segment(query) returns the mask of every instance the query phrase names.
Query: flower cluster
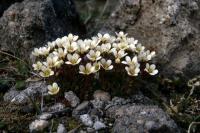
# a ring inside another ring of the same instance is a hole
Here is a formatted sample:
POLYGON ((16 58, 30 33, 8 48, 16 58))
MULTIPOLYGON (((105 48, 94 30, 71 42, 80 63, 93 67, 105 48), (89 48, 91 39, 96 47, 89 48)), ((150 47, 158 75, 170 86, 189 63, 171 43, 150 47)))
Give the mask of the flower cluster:
MULTIPOLYGON (((107 71, 114 69, 114 65, 123 64, 125 65, 125 69, 128 75, 133 76, 137 76, 141 72, 146 72, 152 75, 156 75, 158 72, 155 65, 147 63, 156 55, 154 51, 145 50, 145 47, 141 45, 138 41, 133 38, 129 38, 124 32, 120 32, 115 34, 117 36, 112 36, 108 34, 102 34, 98 33, 98 35, 89 39, 81 40, 83 39, 78 39, 78 36, 70 34, 61 38, 59 38, 52 42, 48 42, 46 46, 39 48, 35 48, 32 53, 35 56, 39 59, 33 66, 34 70, 38 72, 41 77, 47 78, 55 74, 57 70, 62 68, 63 65, 67 65, 78 66, 80 74, 89 75, 93 73, 96 73, 101 70, 101 68, 107 71), (145 64, 146 67, 141 67, 141 64, 145 64)), ((55 82, 53 85, 49 87, 50 94, 56 94, 59 90, 59 88, 55 82)))

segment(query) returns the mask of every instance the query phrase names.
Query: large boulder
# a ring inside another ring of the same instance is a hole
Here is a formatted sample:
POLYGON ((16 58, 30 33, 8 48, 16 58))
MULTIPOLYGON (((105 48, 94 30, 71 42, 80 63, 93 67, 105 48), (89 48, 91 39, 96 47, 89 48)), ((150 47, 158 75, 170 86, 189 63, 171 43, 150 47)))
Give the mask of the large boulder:
POLYGON ((144 45, 148 48, 157 52, 157 57, 156 61, 161 67, 159 68, 162 74, 166 76, 173 75, 180 75, 189 78, 194 76, 200 74, 200 44, 199 46, 200 40, 200 2, 196 0, 137 0, 123 0, 109 18, 106 23, 103 27, 101 31, 104 32, 111 32, 123 30, 140 41, 144 45))
POLYGON ((75 4, 74 6, 73 0, 25 0, 19 4, 19 2, 15 3, 8 8, 0 19, 0 49, 3 50, 14 53, 14 54, 27 59, 29 58, 30 52, 34 47, 38 47, 44 45, 49 41, 52 41, 59 37, 65 36, 69 33, 77 34, 80 35, 84 35, 85 31, 84 27, 79 20, 79 16, 75 9, 75 4))
POLYGON ((16 2, 20 2, 24 0, 1 0, 0 3, 0 17, 1 17, 4 11, 11 5, 16 2))
POLYGON ((113 106, 107 109, 107 112, 106 112, 108 116, 115 119, 115 122, 113 128, 113 133, 162 133, 180 133, 180 131, 175 122, 161 109, 159 107, 150 105, 151 106, 143 105, 137 105, 131 104, 128 104, 124 105, 119 105, 113 106))

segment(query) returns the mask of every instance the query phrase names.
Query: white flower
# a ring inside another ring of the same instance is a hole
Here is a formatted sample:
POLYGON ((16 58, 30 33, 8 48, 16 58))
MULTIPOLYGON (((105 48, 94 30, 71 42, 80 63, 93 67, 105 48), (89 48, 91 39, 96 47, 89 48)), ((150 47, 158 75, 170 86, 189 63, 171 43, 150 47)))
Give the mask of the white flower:
POLYGON ((133 52, 137 51, 136 50, 136 45, 138 42, 138 40, 136 40, 133 38, 128 38, 127 40, 129 44, 129 50, 133 52))
POLYGON ((143 47, 140 43, 136 45, 135 52, 139 53, 143 51, 144 51, 145 47, 144 46, 143 47))
POLYGON ((34 70, 38 71, 39 69, 40 71, 43 65, 39 60, 37 63, 32 65, 34 69, 34 70))
POLYGON ((118 51, 114 48, 112 49, 111 50, 111 51, 115 57, 115 61, 116 63, 120 63, 120 59, 127 55, 127 52, 126 54, 124 50, 120 50, 118 51))
POLYGON ((88 43, 90 42, 87 40, 82 41, 84 40, 78 40, 77 45, 78 43, 78 52, 82 54, 88 51, 89 47, 90 48, 88 43))
POLYGON ((138 63, 137 56, 134 56, 132 59, 128 56, 126 56, 125 59, 127 61, 122 61, 123 64, 130 65, 130 66, 133 65, 139 67, 141 65, 138 63))
POLYGON ((60 68, 63 63, 64 65, 64 61, 62 60, 58 60, 54 65, 54 67, 59 68, 60 68))
POLYGON ((70 54, 67 54, 67 57, 68 61, 64 63, 72 65, 78 65, 76 64, 80 63, 81 59, 79 55, 76 53, 72 54, 74 55, 70 54))
POLYGON ((52 85, 48 85, 48 92, 50 95, 54 95, 58 93, 60 89, 57 83, 54 82, 52 85))
POLYGON ((41 72, 39 74, 41 75, 39 76, 45 77, 49 77, 53 75, 54 75, 54 70, 53 72, 50 68, 43 66, 42 65, 41 72))
POLYGON ((103 35, 100 33, 97 34, 97 35, 99 39, 102 43, 107 43, 111 42, 111 36, 107 33, 103 35))
MULTIPOLYGON (((114 49, 119 50, 120 50, 118 43, 113 43, 112 46, 114 49)), ((111 48, 111 50, 112 50, 112 49, 111 48)))
POLYGON ((134 67, 136 66, 132 65, 128 67, 125 67, 126 72, 127 70, 128 75, 133 76, 138 76, 138 74, 140 71, 139 67, 134 67))
POLYGON ((68 50, 67 51, 71 53, 76 51, 78 48, 77 42, 74 42, 70 43, 66 43, 64 44, 64 48, 68 50))
POLYGON ((126 40, 126 38, 128 34, 123 34, 125 33, 121 31, 118 33, 116 33, 117 37, 117 40, 126 40))
POLYGON ((52 42, 48 42, 47 45, 48 43, 48 48, 49 46, 51 50, 52 49, 55 48, 56 44, 54 41, 52 42))
POLYGON ((64 59, 66 57, 67 51, 67 50, 62 48, 58 48, 57 51, 52 52, 55 54, 53 55, 55 55, 62 59, 64 59))
POLYGON ((36 56, 40 56, 40 52, 41 53, 39 49, 38 48, 34 48, 33 53, 32 51, 32 55, 36 56))
POLYGON ((136 45, 138 42, 138 40, 136 40, 133 38, 127 38, 127 42, 131 45, 131 44, 136 45))
POLYGON ((68 36, 68 40, 71 42, 74 42, 78 40, 78 36, 74 35, 70 33, 68 36))
POLYGON ((93 64, 94 68, 94 73, 100 70, 101 66, 101 63, 100 62, 96 62, 93 64))
POLYGON ((52 56, 48 56, 45 63, 44 61, 43 63, 45 66, 50 68, 55 67, 60 63, 58 59, 58 56, 56 56, 50 55, 52 56))
POLYGON ((82 74, 88 75, 94 72, 95 67, 90 64, 92 63, 87 63, 86 66, 80 65, 79 67, 79 71, 80 69, 79 73, 82 74))
POLYGON ((96 48, 100 41, 99 41, 97 37, 92 37, 92 40, 90 44, 90 49, 92 49, 96 48))
POLYGON ((67 42, 69 42, 68 37, 69 36, 65 36, 61 38, 62 42, 62 43, 67 42))
POLYGON ((157 70, 155 65, 154 64, 150 65, 147 63, 146 66, 145 71, 149 73, 151 75, 156 75, 158 72, 158 70, 157 70))
POLYGON ((49 54, 50 48, 51 47, 41 47, 38 49, 39 48, 34 48, 34 51, 31 53, 35 56, 39 56, 41 55, 45 56, 49 54))
POLYGON ((49 54, 50 48, 51 47, 42 47, 40 51, 41 52, 40 55, 44 55, 45 56, 49 54))
POLYGON ((102 53, 108 53, 109 52, 111 48, 111 44, 109 43, 105 43, 107 44, 102 44, 101 46, 97 46, 96 49, 102 53))
POLYGON ((98 51, 90 50, 88 54, 86 55, 88 59, 92 61, 96 61, 100 59, 101 59, 101 55, 100 51, 98 51))
POLYGON ((120 50, 125 50, 129 48, 129 45, 127 41, 120 41, 122 42, 118 43, 118 46, 120 50))
POLYGON ((91 39, 85 39, 84 42, 86 45, 86 46, 90 46, 90 45, 92 41, 91 39))
POLYGON ((59 47, 63 47, 63 40, 59 38, 58 37, 55 41, 55 44, 59 47))
POLYGON ((155 55, 155 51, 150 52, 148 49, 147 51, 143 51, 139 53, 138 57, 140 61, 148 61, 152 59, 155 55))
POLYGON ((105 70, 109 70, 113 69, 113 65, 112 64, 111 66, 112 62, 111 60, 107 60, 107 62, 105 59, 101 59, 100 63, 101 61, 101 65, 105 70))

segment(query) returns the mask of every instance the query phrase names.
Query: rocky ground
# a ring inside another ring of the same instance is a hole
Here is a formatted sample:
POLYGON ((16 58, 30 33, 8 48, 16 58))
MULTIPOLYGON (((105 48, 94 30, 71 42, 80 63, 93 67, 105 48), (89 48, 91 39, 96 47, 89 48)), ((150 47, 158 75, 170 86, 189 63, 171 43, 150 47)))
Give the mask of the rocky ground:
POLYGON ((192 122, 197 123, 191 126, 191 133, 199 132, 200 111, 199 86, 200 78, 195 76, 200 75, 200 13, 200 2, 197 0, 162 0, 96 0, 92 1, 70 0, 2 0, 0 3, 0 104, 0 132, 41 132, 74 133, 79 132, 83 133, 88 132, 92 133, 94 132, 135 133, 158 133, 156 132, 173 133, 186 132, 192 122), (52 97, 47 94, 47 86, 45 82, 39 81, 35 78, 30 67, 31 62, 35 59, 29 55, 34 47, 42 46, 49 41, 52 41, 69 33, 77 34, 82 38, 92 35, 97 32, 115 34, 113 33, 120 30, 127 32, 129 36, 133 36, 149 49, 157 51, 155 63, 159 66, 160 75, 152 79, 144 78, 140 85, 128 86, 127 90, 134 89, 134 93, 125 92, 130 95, 123 95, 124 90, 118 91, 116 87, 111 89, 112 91, 99 90, 93 89, 93 95, 88 99, 83 99, 77 90, 67 90, 62 97, 52 97), (187 82, 192 78, 193 85, 188 86, 187 82))
POLYGON ((180 132, 180 130, 175 122, 160 108, 153 103, 153 101, 141 94, 134 95, 127 99, 122 98, 118 97, 111 97, 109 93, 101 90, 96 90, 93 95, 93 99, 88 101, 84 101, 80 102, 80 100, 73 91, 65 92, 65 102, 56 102, 52 105, 48 105, 46 104, 38 106, 38 105, 33 106, 31 101, 38 97, 41 97, 41 100, 48 97, 46 88, 44 83, 38 82, 29 85, 25 90, 18 92, 14 88, 7 92, 4 96, 4 101, 5 101, 14 105, 21 105, 23 108, 19 111, 27 114, 31 114, 31 113, 39 111, 39 115, 35 117, 31 117, 32 122, 30 121, 29 127, 25 127, 25 130, 33 132, 36 131, 42 131, 62 133, 68 132, 72 133, 79 132, 94 132, 98 131, 103 132, 113 132, 117 133, 128 132, 132 133, 133 132, 157 132, 176 133, 180 132), (70 125, 75 123, 75 125, 71 126, 70 125))

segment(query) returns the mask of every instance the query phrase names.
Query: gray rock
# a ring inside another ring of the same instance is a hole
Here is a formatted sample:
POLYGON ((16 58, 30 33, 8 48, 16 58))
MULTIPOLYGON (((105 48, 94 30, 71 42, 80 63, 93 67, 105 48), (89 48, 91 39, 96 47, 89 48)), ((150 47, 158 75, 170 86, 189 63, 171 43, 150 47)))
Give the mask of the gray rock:
POLYGON ((118 106, 114 106, 112 107, 107 110, 107 116, 112 117, 110 118, 115 118, 115 122, 113 126, 113 132, 116 133, 120 133, 124 132, 129 133, 134 133, 153 132, 173 133, 179 133, 180 131, 175 122, 161 109, 156 106, 136 105, 126 104, 128 105, 118 106))
POLYGON ((73 110, 72 115, 73 117, 78 118, 79 118, 80 115, 86 114, 90 111, 92 107, 90 102, 89 101, 85 101, 80 104, 73 110))
POLYGON ((96 121, 93 126, 94 129, 96 130, 100 130, 106 128, 106 125, 100 121, 96 121))
POLYGON ((87 128, 87 133, 94 133, 95 131, 95 129, 90 127, 87 128))
POLYGON ((51 106, 46 110, 50 112, 60 111, 64 109, 65 107, 65 105, 61 103, 55 103, 55 104, 51 106))
POLYGON ((64 125, 63 124, 59 124, 57 129, 57 133, 67 133, 67 131, 64 125))
POLYGON ((84 115, 80 115, 80 119, 82 123, 86 126, 92 127, 93 126, 93 122, 89 114, 82 114, 84 115))
POLYGON ((70 103, 71 107, 75 107, 80 103, 80 99, 78 98, 74 92, 70 91, 69 92, 65 92, 64 96, 65 94, 65 99, 70 103))
POLYGON ((45 113, 41 114, 38 118, 41 120, 48 120, 52 118, 52 114, 48 113, 45 113))
POLYGON ((0 18, 2 16, 5 10, 7 10, 8 7, 17 2, 21 2, 23 0, 1 0, 0 3, 0 18))
POLYGON ((103 26, 102 31, 106 32, 113 33, 120 30, 127 32, 129 36, 132 36, 139 40, 141 43, 147 47, 147 49, 155 50, 157 54, 155 61, 160 66, 159 70, 162 75, 171 77, 172 76, 178 75, 182 76, 186 78, 191 78, 200 73, 200 55, 199 53, 200 49, 199 45, 200 41, 200 4, 195 0, 161 0, 157 1, 149 0, 122 0, 122 2, 118 4, 118 6, 107 21, 105 25, 103 26))
POLYGON ((75 6, 73 0, 23 0, 22 2, 13 4, 5 11, 3 15, 0 19, 0 49, 14 53, 14 55, 18 55, 24 58, 29 59, 30 53, 34 47, 38 47, 43 45, 49 41, 52 41, 59 37, 65 36, 66 34, 71 33, 82 35, 86 32, 84 27, 79 20, 79 16, 75 9, 75 6))
POLYGON ((108 101, 112 100, 111 99, 111 97, 109 93, 101 90, 96 90, 93 95, 94 99, 95 100, 108 101))
POLYGON ((105 110, 107 110, 109 108, 117 105, 118 106, 125 105, 131 103, 132 103, 131 99, 126 99, 118 97, 114 97, 112 100, 112 102, 111 100, 107 106, 106 104, 105 110))
POLYGON ((94 108, 98 109, 102 109, 106 106, 106 102, 105 101, 97 100, 91 100, 91 102, 94 108))
POLYGON ((36 120, 32 122, 29 126, 30 133, 31 132, 43 131, 46 127, 47 128, 49 124, 49 122, 48 121, 42 120, 36 120))
POLYGON ((141 93, 133 95, 130 99, 131 99, 131 103, 139 104, 146 105, 154 105, 154 102, 152 100, 145 96, 140 92, 141 93))
POLYGON ((21 91, 18 93, 14 93, 12 94, 17 94, 12 98, 11 102, 18 104, 24 104, 30 102, 30 99, 34 99, 38 97, 39 95, 40 97, 43 92, 43 94, 47 93, 47 84, 46 86, 45 82, 32 82, 34 83, 29 83, 26 88, 26 89, 21 91))
POLYGON ((5 102, 11 102, 12 99, 20 93, 20 92, 15 89, 15 87, 12 87, 8 92, 4 94, 3 98, 5 102))

